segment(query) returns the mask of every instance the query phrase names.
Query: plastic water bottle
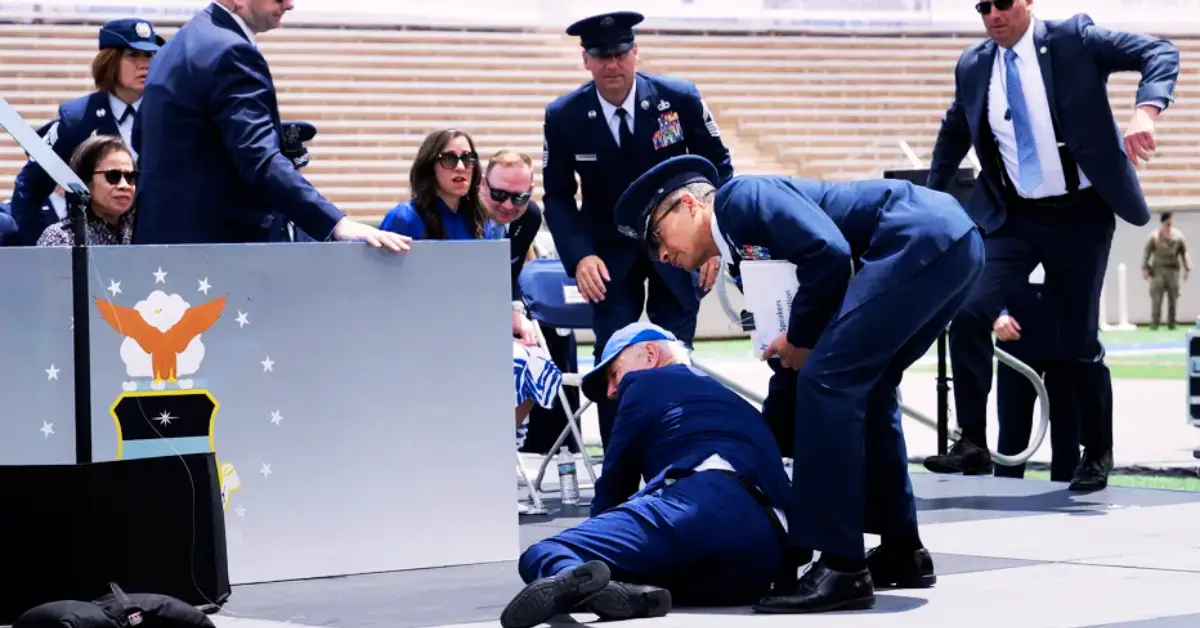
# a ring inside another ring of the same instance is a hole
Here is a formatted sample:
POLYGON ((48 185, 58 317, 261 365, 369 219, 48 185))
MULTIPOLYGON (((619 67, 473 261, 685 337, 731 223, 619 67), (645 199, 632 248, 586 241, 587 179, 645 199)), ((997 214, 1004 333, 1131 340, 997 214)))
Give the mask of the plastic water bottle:
POLYGON ((561 501, 563 505, 576 506, 580 504, 580 498, 575 459, 568 447, 564 446, 559 451, 557 460, 559 475, 561 501))

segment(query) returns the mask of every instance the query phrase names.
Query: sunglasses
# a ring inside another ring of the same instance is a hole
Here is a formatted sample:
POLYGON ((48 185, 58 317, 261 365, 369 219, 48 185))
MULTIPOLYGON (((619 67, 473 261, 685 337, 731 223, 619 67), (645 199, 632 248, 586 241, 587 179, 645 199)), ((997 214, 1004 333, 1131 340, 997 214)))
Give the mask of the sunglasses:
POLYGON ((103 174, 106 182, 111 185, 117 185, 123 177, 128 184, 132 185, 136 185, 139 175, 139 171, 124 171, 116 169, 101 171, 95 171, 94 174, 103 174))
POLYGON ((492 187, 489 182, 488 188, 490 197, 495 203, 503 203, 507 200, 511 199, 514 206, 523 206, 528 203, 531 197, 531 192, 518 193, 499 189, 492 187))
POLYGON ((460 154, 451 151, 447 151, 439 154, 436 159, 436 163, 447 169, 454 169, 460 161, 467 168, 473 168, 478 162, 478 155, 474 152, 464 152, 460 154))
POLYGON ((1006 11, 1012 8, 1015 0, 989 0, 977 3, 975 6, 976 11, 982 15, 989 15, 994 7, 998 11, 1006 11))

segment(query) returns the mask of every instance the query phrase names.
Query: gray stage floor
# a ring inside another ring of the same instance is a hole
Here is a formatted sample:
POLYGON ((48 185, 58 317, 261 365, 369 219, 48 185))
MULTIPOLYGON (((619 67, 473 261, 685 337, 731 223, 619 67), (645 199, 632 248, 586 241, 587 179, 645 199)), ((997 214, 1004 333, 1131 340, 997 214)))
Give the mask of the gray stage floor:
MULTIPOLYGON (((913 479, 917 491, 924 542, 933 551, 940 582, 934 589, 880 593, 873 611, 812 616, 754 616, 746 609, 677 609, 663 619, 624 622, 629 626, 723 628, 806 625, 864 627, 1014 626, 1056 628, 1103 626, 1170 628, 1200 625, 1200 493, 1111 488, 1098 493, 1078 495, 1067 492, 1064 485, 1045 482, 914 474, 913 479)), ((298 626, 336 626, 340 628, 442 628, 450 626, 498 626, 498 613, 521 585, 514 563, 492 564, 235 587, 230 603, 215 619, 220 628, 282 628, 278 621, 298 626)), ((522 517, 521 540, 526 546, 578 521, 572 518, 522 517)), ((587 623, 595 617, 579 613, 574 622, 587 623)))

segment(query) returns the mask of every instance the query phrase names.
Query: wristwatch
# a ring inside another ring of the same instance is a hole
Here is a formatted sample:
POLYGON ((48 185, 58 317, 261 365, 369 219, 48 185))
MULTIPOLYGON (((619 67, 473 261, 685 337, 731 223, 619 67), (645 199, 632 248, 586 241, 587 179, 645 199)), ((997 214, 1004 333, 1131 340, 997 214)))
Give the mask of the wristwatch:
POLYGON ((512 303, 513 310, 520 313, 520 314, 525 315, 526 313, 526 309, 522 301, 514 300, 512 303))

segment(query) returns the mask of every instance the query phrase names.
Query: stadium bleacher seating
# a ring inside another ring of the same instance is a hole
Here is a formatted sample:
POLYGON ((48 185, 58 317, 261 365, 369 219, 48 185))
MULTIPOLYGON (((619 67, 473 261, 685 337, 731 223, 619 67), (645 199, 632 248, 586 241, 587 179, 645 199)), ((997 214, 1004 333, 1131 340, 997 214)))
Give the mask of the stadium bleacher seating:
MULTIPOLYGON (((540 157, 543 108, 550 100, 588 80, 575 41, 552 31, 492 32, 457 30, 322 29, 291 27, 263 35, 261 42, 276 81, 283 117, 311 121, 321 130, 310 146, 312 162, 304 172, 321 191, 351 215, 374 220, 408 195, 407 171, 421 139, 430 129, 459 126, 474 135, 481 155, 509 146, 540 157)), ((740 173, 786 173, 837 180, 879 176, 883 168, 910 167, 901 139, 921 161, 929 160, 940 119, 953 94, 952 68, 961 50, 979 36, 856 36, 663 34, 640 30, 642 70, 681 76, 696 81, 716 117, 740 173)), ((0 24, 0 92, 36 127, 52 117, 59 103, 91 91, 89 63, 95 51, 96 25, 0 24)), ((1175 39, 1184 56, 1177 103, 1159 124, 1159 152, 1154 161, 1140 172, 1151 206, 1182 206, 1200 202, 1200 102, 1188 98, 1200 56, 1200 39, 1175 39)), ((1139 75, 1127 72, 1111 79, 1109 92, 1121 128, 1127 123, 1139 75)), ((6 198, 25 154, 6 136, 0 142, 0 194, 6 198)), ((169 38, 175 27, 162 25, 159 32, 169 38)))

